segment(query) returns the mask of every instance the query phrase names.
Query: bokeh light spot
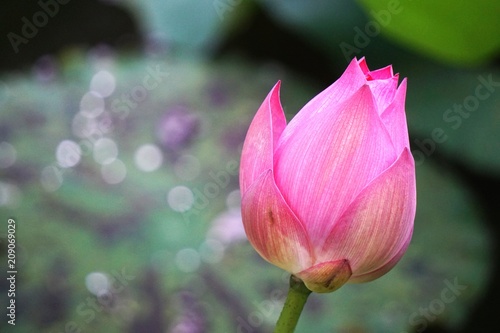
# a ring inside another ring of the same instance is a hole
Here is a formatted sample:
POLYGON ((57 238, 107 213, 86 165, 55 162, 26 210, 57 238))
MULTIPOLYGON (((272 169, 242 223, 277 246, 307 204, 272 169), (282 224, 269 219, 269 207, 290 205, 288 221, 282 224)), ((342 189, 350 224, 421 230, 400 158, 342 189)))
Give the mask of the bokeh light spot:
POLYGON ((93 76, 90 85, 90 91, 96 92, 99 95, 103 97, 108 97, 114 92, 116 85, 115 77, 109 72, 105 70, 101 70, 93 76))
POLYGON ((117 184, 121 182, 125 179, 127 171, 124 163, 121 160, 117 159, 112 162, 112 163, 101 166, 101 174, 104 180, 109 184, 117 184))
POLYGON ((98 116, 103 112, 105 107, 103 98, 97 92, 90 91, 85 94, 82 98, 80 104, 80 112, 85 116, 90 118, 94 118, 98 116))
POLYGON ((89 291, 90 292, 95 295, 98 296, 104 293, 109 289, 110 283, 109 279, 106 274, 99 272, 93 272, 88 274, 85 278, 85 283, 86 287, 89 291))
POLYGON ((48 166, 43 169, 41 173, 41 177, 40 180, 43 188, 48 192, 52 192, 57 190, 62 184, 63 183, 62 170, 53 165, 52 166, 48 166))
POLYGON ((80 146, 76 142, 69 140, 64 140, 58 144, 56 151, 56 159, 58 163, 61 167, 66 168, 72 167, 76 165, 80 162, 82 153, 80 146))
POLYGON ((241 214, 241 210, 238 208, 233 208, 225 211, 221 213, 213 220, 211 228, 207 231, 207 237, 211 239, 215 239, 226 245, 246 239, 246 236, 242 221, 241 214))
POLYGON ((182 271, 188 273, 195 272, 199 268, 200 264, 200 256, 196 250, 190 248, 186 248, 181 250, 176 254, 175 261, 178 268, 182 271))
POLYGON ((157 170, 161 165, 163 161, 163 156, 161 151, 156 145, 150 144, 145 144, 138 148, 135 154, 134 158, 136 166, 142 171, 149 172, 157 170))
POLYGON ((100 138, 94 143, 93 157, 96 162, 102 165, 110 164, 117 159, 118 153, 118 149, 116 143, 112 139, 106 138, 100 138))
POLYGON ((179 186, 172 188, 169 192, 167 196, 167 201, 169 205, 174 211, 181 212, 185 212, 191 208, 194 202, 194 195, 192 191, 188 188, 184 186, 179 186))
POLYGON ((80 112, 73 117, 72 124, 72 131, 74 135, 80 138, 87 138, 91 136, 97 129, 97 124, 95 119, 92 119, 85 116, 80 112))
POLYGON ((215 239, 208 239, 203 242, 200 246, 199 250, 201 258, 204 262, 215 264, 221 261, 224 255, 225 246, 219 241, 215 239))

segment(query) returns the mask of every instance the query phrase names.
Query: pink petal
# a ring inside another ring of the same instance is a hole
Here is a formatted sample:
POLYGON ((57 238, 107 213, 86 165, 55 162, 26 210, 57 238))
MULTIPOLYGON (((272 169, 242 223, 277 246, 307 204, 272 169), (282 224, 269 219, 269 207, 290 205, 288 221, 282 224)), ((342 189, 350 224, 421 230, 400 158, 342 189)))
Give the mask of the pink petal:
POLYGON ((327 88, 308 102, 290 122, 287 127, 286 135, 291 136, 297 131, 301 131, 301 124, 307 121, 317 113, 325 111, 332 112, 336 112, 335 106, 341 103, 348 98, 363 85, 366 84, 365 76, 358 64, 357 60, 354 58, 349 65, 346 70, 340 78, 327 88))
POLYGON ((293 274, 301 279, 309 290, 319 293, 333 292, 349 281, 352 274, 348 260, 337 260, 335 261, 323 262, 308 268, 306 270, 293 274))
POLYGON ((368 81, 368 85, 369 85, 374 95, 375 100, 377 103, 378 109, 378 113, 381 114, 394 99, 397 88, 399 77, 397 75, 387 79, 381 79, 373 81, 368 81))
POLYGON ((270 170, 265 173, 249 187, 242 199, 242 217, 245 231, 250 242, 260 255, 269 262, 292 273, 300 271, 310 266, 314 260, 314 255, 306 232, 302 224, 287 205, 275 184, 272 171, 270 170))
MULTIPOLYGON (((416 193, 414 161, 409 150, 405 149, 396 162, 364 189, 352 204, 345 212, 333 229, 323 245, 321 254, 318 253, 318 262, 342 259, 348 259, 353 273, 353 279, 364 276, 371 278, 378 277, 371 274, 379 269, 393 265, 399 260, 407 246, 412 233, 416 206, 416 193)), ((382 269, 379 274, 386 272, 382 269)))
POLYGON ((409 140, 405 110, 405 103, 407 83, 406 79, 404 79, 399 87, 393 100, 383 113, 382 112, 381 118, 391 136, 396 152, 400 152, 405 148, 409 148, 409 140))
POLYGON ((367 76, 370 80, 374 80, 387 79, 391 78, 394 76, 392 66, 390 65, 383 68, 372 71, 370 71, 367 75, 367 76))
POLYGON ((359 283, 368 282, 378 278, 384 275, 392 269, 399 261, 403 256, 407 249, 410 243, 413 229, 406 241, 402 245, 399 251, 394 255, 392 259, 388 261, 388 262, 378 269, 365 274, 352 277, 349 281, 351 283, 359 283))
POLYGON ((368 85, 364 85, 348 99, 339 105, 332 103, 332 107, 316 114, 310 121, 300 124, 300 131, 296 131, 293 136, 287 136, 288 127, 284 130, 275 153, 275 173, 276 183, 288 204, 305 226, 313 243, 322 243, 334 224, 366 185, 391 165, 397 158, 391 139, 377 113, 372 94, 368 85))
POLYGON ((268 170, 273 168, 273 154, 279 137, 283 131, 286 125, 286 119, 280 101, 279 93, 280 83, 279 81, 270 92, 257 112, 249 128, 244 144, 242 152, 240 170, 240 189, 243 194, 248 188, 260 175, 268 170))
MULTIPOLYGON (((367 75, 370 71, 367 64, 365 57, 363 57, 357 61, 359 66, 362 71, 364 75, 367 75)), ((356 58, 353 59, 356 60, 356 58)))

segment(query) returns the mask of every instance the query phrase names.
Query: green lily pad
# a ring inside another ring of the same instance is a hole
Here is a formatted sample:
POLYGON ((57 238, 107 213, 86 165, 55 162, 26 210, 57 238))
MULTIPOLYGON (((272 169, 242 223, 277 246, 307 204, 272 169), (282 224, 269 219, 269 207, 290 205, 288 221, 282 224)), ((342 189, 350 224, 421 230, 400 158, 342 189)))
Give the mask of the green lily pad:
POLYGON ((372 23, 378 26, 385 35, 397 42, 411 49, 443 62, 458 65, 475 65, 489 61, 500 51, 500 40, 497 35, 500 30, 500 3, 494 1, 482 0, 472 2, 447 0, 438 2, 412 1, 359 0, 372 19, 372 23))

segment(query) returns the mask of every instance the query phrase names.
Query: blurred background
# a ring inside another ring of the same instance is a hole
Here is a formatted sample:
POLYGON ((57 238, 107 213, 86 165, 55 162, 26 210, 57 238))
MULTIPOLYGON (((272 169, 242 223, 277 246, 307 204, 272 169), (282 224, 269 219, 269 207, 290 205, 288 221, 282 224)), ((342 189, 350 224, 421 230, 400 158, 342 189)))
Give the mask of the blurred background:
POLYGON ((500 2, 486 0, 464 1, 359 0, 355 2, 326 0, 238 0, 96 1, 42 0, 6 2, 0 15, 1 52, 0 57, 0 274, 1 332, 178 332, 272 332, 288 287, 288 275, 262 260, 250 246, 242 229, 239 212, 238 167, 242 143, 252 117, 277 79, 282 81, 282 102, 289 120, 311 98, 337 79, 353 57, 366 57, 371 70, 392 64, 401 77, 408 77, 407 114, 413 153, 417 165, 418 207, 413 240, 403 260, 387 275, 371 283, 345 286, 333 294, 310 296, 296 332, 498 332, 500 196, 500 2), (8 295, 8 219, 15 220, 16 258, 15 298, 8 295), (7 306, 15 299, 15 326, 8 324, 7 306))

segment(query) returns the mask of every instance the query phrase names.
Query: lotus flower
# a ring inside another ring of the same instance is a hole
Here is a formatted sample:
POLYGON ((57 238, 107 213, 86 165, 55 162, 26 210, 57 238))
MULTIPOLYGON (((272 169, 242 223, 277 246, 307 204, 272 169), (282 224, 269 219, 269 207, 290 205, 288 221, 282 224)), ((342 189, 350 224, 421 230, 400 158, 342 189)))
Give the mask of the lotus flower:
POLYGON ((403 256, 411 239, 416 206, 415 165, 410 151, 405 112, 406 79, 398 86, 398 74, 394 75, 391 66, 371 71, 363 59, 353 59, 339 80, 308 102, 287 126, 279 95, 280 81, 275 85, 257 112, 250 126, 243 147, 240 169, 240 187, 242 195, 242 218, 246 234, 251 244, 264 259, 301 279, 310 290, 317 292, 332 292, 347 282, 366 282, 378 278, 390 270, 403 256))

